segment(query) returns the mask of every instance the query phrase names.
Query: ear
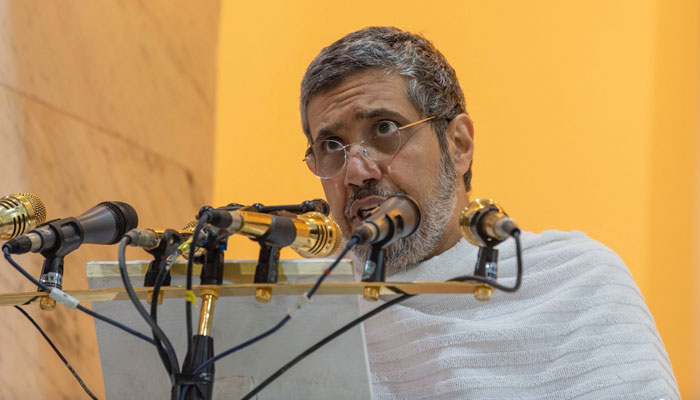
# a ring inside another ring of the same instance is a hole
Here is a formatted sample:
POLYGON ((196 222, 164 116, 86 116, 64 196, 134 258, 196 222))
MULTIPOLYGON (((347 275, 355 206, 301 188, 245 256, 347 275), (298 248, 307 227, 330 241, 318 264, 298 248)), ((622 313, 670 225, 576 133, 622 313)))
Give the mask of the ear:
POLYGON ((471 165, 472 161, 474 144, 473 139, 474 134, 473 123, 469 116, 465 112, 454 117, 448 125, 446 132, 446 137, 448 141, 448 148, 458 176, 462 176, 467 172, 471 165))

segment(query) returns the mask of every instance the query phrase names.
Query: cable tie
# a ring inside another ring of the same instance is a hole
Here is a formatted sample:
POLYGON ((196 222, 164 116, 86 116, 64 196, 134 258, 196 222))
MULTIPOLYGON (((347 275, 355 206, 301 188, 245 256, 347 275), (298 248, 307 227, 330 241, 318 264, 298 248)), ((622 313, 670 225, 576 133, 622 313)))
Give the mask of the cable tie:
POLYGON ((192 245, 192 238, 190 238, 188 239, 178 246, 178 252, 181 253, 185 253, 189 250, 192 245))
POLYGON ((175 375, 177 384, 182 385, 194 385, 211 384, 213 380, 212 374, 208 372, 203 372, 197 375, 183 373, 175 375))
POLYGON ((301 311, 303 306, 307 304, 312 302, 312 299, 308 297, 308 293, 306 291, 303 295, 299 296, 294 304, 290 307, 288 311, 288 315, 292 318, 294 318, 298 315, 299 315, 301 311))
POLYGON ((186 290, 185 295, 185 297, 186 301, 192 303, 196 306, 197 302, 197 300, 196 296, 192 290, 186 290))
POLYGON ((62 304, 70 308, 75 309, 79 304, 79 300, 63 291, 57 288, 52 288, 49 293, 49 297, 62 304))

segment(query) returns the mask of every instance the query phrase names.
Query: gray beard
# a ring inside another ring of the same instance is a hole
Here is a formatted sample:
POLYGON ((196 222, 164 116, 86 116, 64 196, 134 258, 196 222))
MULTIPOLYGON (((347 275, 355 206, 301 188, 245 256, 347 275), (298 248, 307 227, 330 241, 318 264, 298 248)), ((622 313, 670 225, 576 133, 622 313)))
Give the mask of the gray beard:
MULTIPOLYGON (((428 197, 428 204, 421 204, 422 216, 420 224, 415 233, 392 244, 385 249, 384 266, 387 277, 393 275, 413 269, 419 262, 423 261, 437 248, 456 202, 456 197, 454 193, 456 185, 456 172, 448 154, 441 153, 440 166, 436 183, 428 197)), ((349 219, 349 208, 353 200, 371 195, 387 197, 397 194, 407 194, 402 191, 393 191, 369 185, 353 193, 346 204, 345 215, 349 219)), ((353 248, 352 253, 355 264, 364 263, 372 245, 360 245, 353 248)), ((349 237, 350 232, 346 232, 346 237, 349 237)))

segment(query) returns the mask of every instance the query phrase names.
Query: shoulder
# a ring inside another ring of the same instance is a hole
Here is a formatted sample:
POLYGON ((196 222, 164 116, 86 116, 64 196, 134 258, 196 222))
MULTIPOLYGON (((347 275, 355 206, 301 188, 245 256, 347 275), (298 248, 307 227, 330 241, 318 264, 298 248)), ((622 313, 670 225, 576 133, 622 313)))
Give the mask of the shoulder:
MULTIPOLYGON (((562 282, 581 277, 598 280, 613 280, 627 285, 638 292, 632 276, 622 259, 613 251, 599 242, 578 231, 569 232, 550 230, 538 234, 526 232, 522 235, 522 250, 526 276, 532 281, 551 280, 562 282)), ((514 263, 515 259, 515 246, 511 245, 501 251, 501 259, 505 264, 514 263)))

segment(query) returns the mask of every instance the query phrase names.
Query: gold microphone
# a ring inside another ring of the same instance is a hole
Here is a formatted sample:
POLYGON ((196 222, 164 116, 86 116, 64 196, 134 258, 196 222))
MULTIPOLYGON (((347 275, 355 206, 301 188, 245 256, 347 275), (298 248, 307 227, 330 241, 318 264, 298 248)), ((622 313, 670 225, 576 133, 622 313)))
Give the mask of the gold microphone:
POLYGON ((36 195, 28 193, 19 193, 5 196, 0 199, 0 240, 8 240, 24 234, 26 232, 45 222, 47 213, 44 203, 36 195))
POLYGON ((288 246, 304 257, 328 257, 335 253, 341 245, 342 235, 339 228, 335 222, 327 216, 318 212, 310 212, 295 216, 286 216, 244 211, 215 210, 208 211, 211 217, 209 223, 217 227, 225 229, 232 233, 244 235, 254 239, 261 239, 272 245, 282 247, 288 246))
POLYGON ((514 220, 508 216, 500 205, 491 199, 475 199, 463 210, 460 216, 460 228, 463 235, 471 244, 481 247, 489 247, 497 244, 510 237, 514 231, 519 229, 514 220))

